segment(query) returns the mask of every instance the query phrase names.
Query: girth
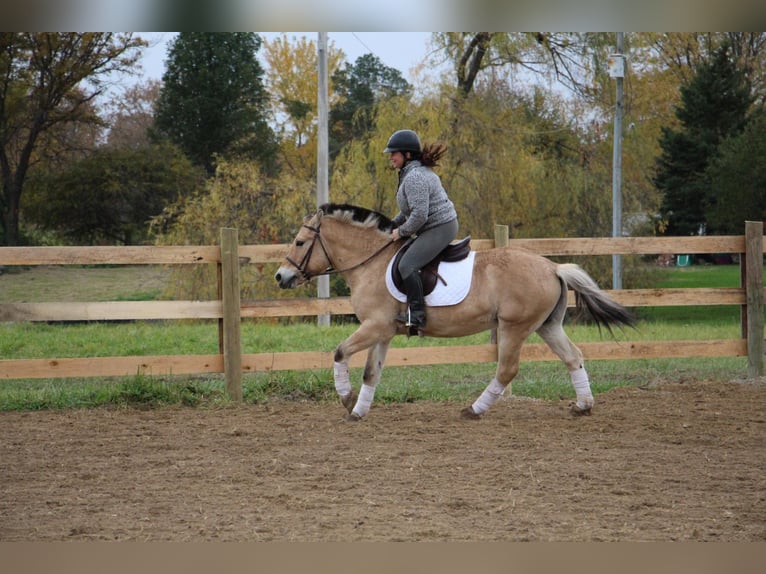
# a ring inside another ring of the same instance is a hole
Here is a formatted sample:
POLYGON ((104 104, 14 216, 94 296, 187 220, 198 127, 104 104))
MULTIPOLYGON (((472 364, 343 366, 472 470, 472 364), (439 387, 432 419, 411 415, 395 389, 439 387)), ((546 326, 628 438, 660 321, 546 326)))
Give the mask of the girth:
MULTIPOLYGON (((440 280, 446 285, 445 281, 438 273, 439 264, 442 262, 456 262, 467 258, 470 253, 470 245, 471 237, 469 236, 456 243, 451 243, 446 247, 430 262, 421 270, 421 277, 424 296, 430 294, 436 286, 438 280, 440 280)), ((414 238, 410 238, 396 254, 392 266, 392 277, 394 284, 400 292, 405 292, 403 280, 398 268, 401 258, 413 243, 414 238)))

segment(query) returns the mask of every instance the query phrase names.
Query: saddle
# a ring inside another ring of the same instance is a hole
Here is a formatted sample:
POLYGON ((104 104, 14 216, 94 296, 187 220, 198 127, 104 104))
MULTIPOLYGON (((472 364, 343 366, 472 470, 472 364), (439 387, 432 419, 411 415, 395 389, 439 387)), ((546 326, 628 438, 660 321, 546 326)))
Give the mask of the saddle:
MULTIPOLYGON (((445 281, 438 273, 439 264, 442 262, 456 262, 467 258, 470 252, 470 245, 471 237, 468 236, 456 243, 451 243, 446 247, 430 262, 421 270, 421 278, 424 296, 430 294, 436 286, 438 280, 440 280, 446 285, 445 281)), ((401 258, 412 245, 414 238, 410 238, 395 255, 392 267, 392 277, 394 284, 399 291, 405 292, 404 283, 398 268, 401 258)))

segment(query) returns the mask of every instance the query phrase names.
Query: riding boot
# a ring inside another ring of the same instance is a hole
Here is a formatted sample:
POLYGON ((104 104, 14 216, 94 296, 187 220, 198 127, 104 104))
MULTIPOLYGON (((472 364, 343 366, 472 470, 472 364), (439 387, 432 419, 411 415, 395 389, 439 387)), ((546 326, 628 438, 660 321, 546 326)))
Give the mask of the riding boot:
POLYGON ((426 322, 426 308, 420 271, 415 271, 403 279, 408 301, 408 311, 406 314, 397 316, 397 321, 402 322, 413 330, 421 330, 425 328, 426 322))

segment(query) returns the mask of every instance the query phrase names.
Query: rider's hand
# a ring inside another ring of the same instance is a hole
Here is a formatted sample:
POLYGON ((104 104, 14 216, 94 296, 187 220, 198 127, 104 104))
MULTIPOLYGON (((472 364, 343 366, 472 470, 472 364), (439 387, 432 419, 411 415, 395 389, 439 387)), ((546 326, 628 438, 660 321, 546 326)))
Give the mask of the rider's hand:
POLYGON ((398 228, 397 228, 392 231, 392 240, 395 241, 399 240, 400 238, 398 228))

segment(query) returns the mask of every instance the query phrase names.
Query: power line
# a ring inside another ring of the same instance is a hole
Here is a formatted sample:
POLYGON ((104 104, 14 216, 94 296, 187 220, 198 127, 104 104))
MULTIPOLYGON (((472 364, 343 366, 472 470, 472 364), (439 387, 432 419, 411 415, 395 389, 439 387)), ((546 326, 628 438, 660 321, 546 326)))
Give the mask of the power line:
POLYGON ((357 32, 351 32, 352 36, 369 52, 378 57, 377 54, 375 54, 373 50, 366 45, 364 41, 363 42, 356 33, 357 32))

